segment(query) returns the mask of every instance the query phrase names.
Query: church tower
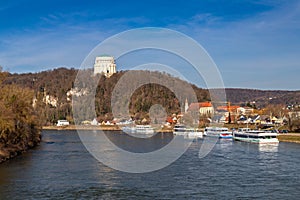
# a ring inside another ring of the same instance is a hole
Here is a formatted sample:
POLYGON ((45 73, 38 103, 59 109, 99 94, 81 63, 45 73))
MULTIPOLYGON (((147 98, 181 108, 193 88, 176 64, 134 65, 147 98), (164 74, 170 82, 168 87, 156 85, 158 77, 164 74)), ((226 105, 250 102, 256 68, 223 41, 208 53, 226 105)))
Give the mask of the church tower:
POLYGON ((185 104, 185 109, 184 110, 186 114, 189 107, 188 101, 186 97, 185 104))

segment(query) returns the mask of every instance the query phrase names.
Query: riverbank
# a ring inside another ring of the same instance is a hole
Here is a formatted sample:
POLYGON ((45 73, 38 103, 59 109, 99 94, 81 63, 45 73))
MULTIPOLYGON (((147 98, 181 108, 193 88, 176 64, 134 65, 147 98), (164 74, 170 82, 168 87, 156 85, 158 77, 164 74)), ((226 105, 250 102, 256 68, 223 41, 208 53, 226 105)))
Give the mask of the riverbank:
POLYGON ((287 142, 300 143, 300 134, 298 133, 290 133, 288 134, 279 134, 278 136, 278 140, 281 142, 287 142))
MULTIPOLYGON (((114 125, 102 125, 98 126, 86 125, 78 125, 80 126, 74 125, 70 125, 68 126, 43 126, 42 129, 45 130, 94 130, 111 131, 121 131, 122 126, 114 125)), ((171 129, 161 129, 156 132, 163 133, 169 133, 174 131, 171 129)))
POLYGON ((34 135, 30 138, 29 139, 25 139, 16 144, 7 144, 5 145, 0 143, 0 163, 4 162, 21 154, 39 145, 41 140, 41 136, 39 131, 38 133, 34 135))
POLYGON ((99 126, 85 125, 70 125, 68 126, 43 126, 42 129, 45 130, 100 130, 115 131, 119 131, 121 130, 119 126, 115 125, 103 125, 99 126))
POLYGON ((3 147, 1 144, 0 149, 0 163, 1 163, 14 157, 21 154, 27 150, 29 148, 24 148, 18 145, 14 145, 7 147, 3 147))

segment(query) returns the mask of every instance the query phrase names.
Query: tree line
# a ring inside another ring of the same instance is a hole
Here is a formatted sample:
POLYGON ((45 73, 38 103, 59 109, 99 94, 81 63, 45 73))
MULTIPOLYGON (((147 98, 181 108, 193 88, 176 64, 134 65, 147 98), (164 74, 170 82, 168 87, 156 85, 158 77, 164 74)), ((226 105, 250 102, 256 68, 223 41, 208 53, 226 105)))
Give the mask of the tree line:
POLYGON ((19 153, 37 145, 40 141, 40 128, 39 119, 32 105, 32 100, 34 92, 32 89, 21 87, 17 85, 13 84, 9 85, 2 84, 4 79, 6 78, 8 74, 4 72, 0 72, 0 115, 0 162, 19 153))

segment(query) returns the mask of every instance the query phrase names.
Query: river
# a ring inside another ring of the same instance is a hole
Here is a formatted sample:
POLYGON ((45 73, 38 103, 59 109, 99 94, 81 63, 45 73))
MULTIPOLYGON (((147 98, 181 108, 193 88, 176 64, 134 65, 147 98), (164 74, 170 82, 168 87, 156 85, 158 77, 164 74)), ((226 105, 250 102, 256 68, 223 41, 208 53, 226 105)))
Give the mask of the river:
MULTIPOLYGON (((203 141, 199 140, 193 142, 189 149, 174 163, 160 170, 148 173, 134 174, 117 171, 102 164, 92 157, 82 144, 76 131, 49 131, 42 131, 43 139, 40 146, 0 165, 0 199, 135 199, 248 199, 252 198, 267 199, 298 199, 300 195, 300 145, 282 142, 277 146, 260 146, 253 144, 224 140, 217 143, 212 150, 205 158, 199 159, 198 155, 199 149, 203 141)), ((145 144, 141 145, 149 149, 160 147, 172 140, 172 134, 165 135, 151 138, 148 146, 145 144)), ((110 132, 111 137, 116 142, 126 140, 127 135, 110 132)), ((127 148, 138 151, 141 146, 133 141, 127 148)))

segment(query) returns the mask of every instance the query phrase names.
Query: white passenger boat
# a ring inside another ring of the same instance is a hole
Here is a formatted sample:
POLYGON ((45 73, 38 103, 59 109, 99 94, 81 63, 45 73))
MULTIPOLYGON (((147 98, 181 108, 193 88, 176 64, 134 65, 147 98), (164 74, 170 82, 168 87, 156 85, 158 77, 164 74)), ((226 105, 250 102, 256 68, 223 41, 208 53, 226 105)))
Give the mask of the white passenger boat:
POLYGON ((223 127, 206 127, 204 133, 205 136, 216 137, 222 138, 225 139, 231 139, 232 137, 232 132, 227 129, 229 128, 223 127))
POLYGON ((189 128, 184 125, 175 125, 174 128, 173 134, 176 135, 182 135, 186 137, 187 138, 202 138, 203 136, 203 131, 202 133, 199 129, 195 128, 189 128))
POLYGON ((126 126, 122 127, 122 131, 126 133, 130 133, 145 134, 152 134, 154 133, 154 129, 150 126, 152 125, 138 125, 134 126, 130 126, 132 127, 126 126))
POLYGON ((136 128, 132 126, 131 127, 129 126, 125 126, 121 128, 122 131, 126 133, 135 133, 136 132, 136 128))
POLYGON ((187 133, 186 137, 191 138, 203 138, 203 132, 202 132, 198 129, 189 128, 185 131, 187 131, 187 133))
POLYGON ((251 130, 247 128, 243 129, 240 129, 237 131, 233 133, 233 139, 236 140, 246 142, 262 144, 275 144, 279 143, 279 140, 277 138, 277 133, 275 132, 259 130, 251 130))
POLYGON ((186 126, 184 125, 175 125, 174 127, 173 134, 176 135, 185 135, 186 133, 186 126))
POLYGON ((147 134, 153 134, 154 132, 154 130, 152 126, 150 125, 136 125, 136 133, 147 134))

